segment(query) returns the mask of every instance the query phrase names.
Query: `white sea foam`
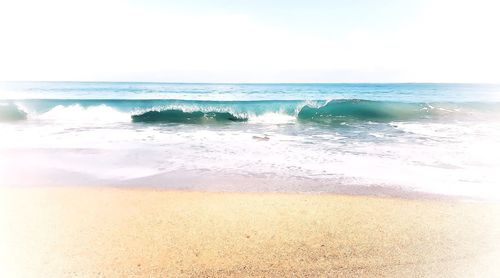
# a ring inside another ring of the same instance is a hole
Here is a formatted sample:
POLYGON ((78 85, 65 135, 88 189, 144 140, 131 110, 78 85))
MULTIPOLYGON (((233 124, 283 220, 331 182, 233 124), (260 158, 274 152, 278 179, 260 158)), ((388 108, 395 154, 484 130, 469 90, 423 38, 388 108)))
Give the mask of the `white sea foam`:
POLYGON ((31 114, 31 117, 36 119, 47 120, 58 122, 74 122, 92 124, 114 123, 119 122, 130 122, 130 114, 118 111, 106 105, 101 105, 86 107, 79 105, 71 105, 67 106, 59 105, 40 115, 35 115, 31 114))
POLYGON ((287 124, 296 122, 296 117, 294 116, 283 113, 275 113, 269 112, 271 113, 267 113, 260 115, 250 116, 249 118, 249 122, 251 123, 268 124, 287 124))

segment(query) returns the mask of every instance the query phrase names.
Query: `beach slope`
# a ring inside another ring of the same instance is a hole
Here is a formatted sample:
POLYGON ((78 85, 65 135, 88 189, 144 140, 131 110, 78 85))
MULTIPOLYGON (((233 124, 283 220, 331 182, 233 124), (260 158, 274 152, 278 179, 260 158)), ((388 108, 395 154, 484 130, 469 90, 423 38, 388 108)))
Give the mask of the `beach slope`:
POLYGON ((261 193, 210 193, 139 189, 62 187, 58 188, 5 188, 0 188, 0 277, 246 277, 250 276, 265 277, 378 276, 401 277, 493 277, 500 272, 500 203, 427 200, 412 200, 356 196, 261 193))

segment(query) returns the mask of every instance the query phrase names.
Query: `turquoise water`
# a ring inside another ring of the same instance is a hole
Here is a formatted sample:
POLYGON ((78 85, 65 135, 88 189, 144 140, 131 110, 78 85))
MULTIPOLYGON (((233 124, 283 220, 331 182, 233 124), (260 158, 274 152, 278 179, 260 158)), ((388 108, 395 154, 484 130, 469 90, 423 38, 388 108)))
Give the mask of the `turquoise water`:
MULTIPOLYGON (((423 120, 438 120, 448 118, 463 118, 469 115, 477 115, 500 112, 496 102, 414 102, 379 101, 360 99, 306 100, 270 100, 248 101, 215 101, 193 100, 159 100, 71 99, 50 99, 24 100, 19 99, 15 100, 5 100, 0 108, 0 119, 4 121, 19 120, 24 120, 38 116, 63 107, 77 109, 81 108, 106 107, 113 110, 114 114, 127 113, 132 122, 183 123, 189 123, 195 116, 199 120, 192 123, 210 123, 212 119, 216 122, 243 122, 272 113, 295 118, 302 123, 313 122, 327 124, 335 124, 356 121, 369 121, 384 122, 398 120, 418 121, 423 120)), ((106 111, 107 114, 100 115, 104 120, 108 116, 115 116, 106 111)), ((61 117, 72 116, 68 110, 68 115, 61 115, 61 117)))
POLYGON ((374 194, 400 191, 487 197, 496 196, 500 163, 492 151, 500 147, 500 86, 464 84, 202 84, 75 82, 20 82, 16 83, 0 83, 0 146, 3 183, 34 185, 55 184, 96 184, 150 186, 206 190, 241 191, 360 192, 374 194))
POLYGON ((306 100, 353 99, 359 99, 404 102, 444 102, 448 101, 461 102, 467 102, 500 101, 499 90, 500 85, 488 84, 417 84, 353 84, 349 83, 345 84, 207 84, 165 83, 138 83, 84 82, 13 82, 9 83, 0 83, 3 98, 62 99, 178 99, 201 100, 306 100))

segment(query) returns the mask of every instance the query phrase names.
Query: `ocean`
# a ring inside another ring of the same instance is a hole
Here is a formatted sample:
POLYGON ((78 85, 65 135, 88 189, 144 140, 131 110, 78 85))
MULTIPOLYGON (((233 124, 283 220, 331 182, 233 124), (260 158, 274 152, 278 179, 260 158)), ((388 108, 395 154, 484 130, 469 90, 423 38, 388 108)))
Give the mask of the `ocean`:
POLYGON ((421 194, 500 199, 500 86, 487 84, 216 84, 93 82, 0 82, 0 184, 7 186, 116 186, 155 187, 184 190, 279 192, 334 193, 411 196, 421 194))

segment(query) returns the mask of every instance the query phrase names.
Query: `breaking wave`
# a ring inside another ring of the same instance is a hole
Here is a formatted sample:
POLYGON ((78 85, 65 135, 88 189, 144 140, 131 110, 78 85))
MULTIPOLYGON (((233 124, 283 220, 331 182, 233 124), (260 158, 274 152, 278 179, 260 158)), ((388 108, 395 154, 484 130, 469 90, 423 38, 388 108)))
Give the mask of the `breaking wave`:
POLYGON ((378 122, 382 121, 415 120, 430 118, 451 113, 455 113, 459 111, 455 109, 448 109, 441 107, 437 108, 430 104, 414 103, 388 102, 350 99, 346 100, 333 100, 322 106, 318 107, 311 107, 307 105, 303 107, 297 115, 300 120, 320 122, 328 123, 329 122, 362 121, 371 121, 378 122))
POLYGON ((27 118, 27 113, 19 108, 14 104, 10 103, 0 103, 0 122, 10 122, 24 120, 27 118))
POLYGON ((232 114, 228 112, 203 112, 201 111, 187 112, 177 109, 169 109, 171 110, 154 111, 150 111, 137 115, 132 115, 132 122, 159 123, 194 123, 198 124, 216 122, 243 122, 249 120, 244 117, 239 117, 232 114))
POLYGON ((112 123, 116 122, 205 124, 216 123, 236 123, 247 122, 251 124, 289 124, 299 122, 305 124, 311 122, 322 124, 333 125, 345 122, 373 122, 414 121, 467 117, 487 114, 496 116, 500 115, 500 109, 498 103, 414 103, 364 100, 360 99, 339 99, 326 102, 318 100, 306 101, 301 100, 293 101, 240 101, 140 100, 29 100, 0 104, 0 121, 12 121, 28 119, 36 119, 62 122, 112 123))

